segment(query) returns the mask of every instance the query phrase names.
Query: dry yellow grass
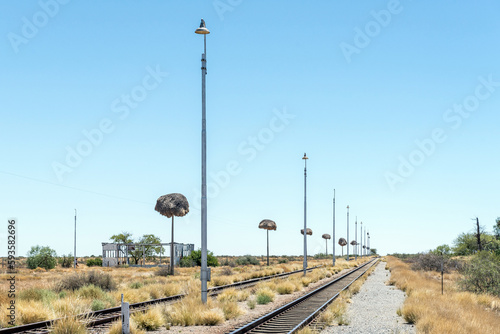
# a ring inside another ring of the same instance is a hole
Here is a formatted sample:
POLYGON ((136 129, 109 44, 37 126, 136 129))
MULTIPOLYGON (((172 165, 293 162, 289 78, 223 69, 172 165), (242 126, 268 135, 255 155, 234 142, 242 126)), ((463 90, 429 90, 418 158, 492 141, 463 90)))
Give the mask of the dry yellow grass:
POLYGON ((147 331, 151 331, 156 330, 166 323, 163 315, 161 311, 158 307, 154 307, 145 312, 140 312, 136 313, 131 317, 134 321, 138 328, 143 329, 147 331))
POLYGON ((80 321, 74 317, 66 317, 61 320, 56 322, 52 327, 51 333, 56 334, 85 334, 89 333, 85 325, 80 321))
MULTIPOLYGON (((16 277, 16 289, 18 293, 18 324, 25 323, 90 312, 92 308, 105 308, 119 305, 123 292, 125 301, 132 303, 175 295, 182 293, 188 293, 200 300, 200 291, 199 268, 176 268, 176 275, 165 277, 155 275, 159 268, 88 268, 83 265, 79 268, 58 268, 48 271, 39 269, 33 270, 20 268, 16 277), (104 272, 110 275, 117 284, 117 289, 110 292, 91 286, 86 286, 74 291, 68 290, 58 291, 58 283, 62 278, 75 273, 87 273, 94 270, 104 272)), ((236 295, 232 297, 230 301, 218 301, 209 308, 203 308, 196 322, 201 323, 213 323, 239 315, 242 311, 233 303, 245 301, 260 288, 264 288, 272 298, 278 289, 283 293, 302 290, 304 286, 301 274, 297 274, 292 277, 284 280, 278 279, 260 284, 258 289, 248 290, 237 290, 236 295)), ((271 266, 242 266, 231 268, 213 268, 213 281, 210 285, 217 285, 230 283, 268 275, 294 271, 302 268, 301 261, 279 264, 271 266)), ((328 267, 307 274, 305 281, 311 283, 328 276, 345 268, 357 265, 353 260, 348 264, 345 260, 337 259, 337 266, 333 268, 329 260, 313 260, 308 261, 310 266, 324 265, 328 267)), ((0 291, 6 291, 8 275, 4 273, 0 275, 0 291)), ((6 311, 1 307, 0 312, 0 326, 6 326, 6 311)), ((0 305, 8 304, 9 300, 6 293, 0 293, 0 305)))
POLYGON ((78 297, 74 295, 72 295, 65 298, 52 301, 48 307, 53 311, 56 317, 61 317, 86 313, 91 311, 90 307, 91 301, 87 299, 83 299, 78 297))
POLYGON ((300 334, 316 334, 318 333, 309 327, 307 326, 303 328, 296 333, 300 334))
POLYGON ((167 323, 171 323, 173 325, 187 326, 200 325, 215 325, 225 321, 225 316, 223 310, 218 307, 217 302, 209 299, 206 304, 202 303, 198 293, 192 293, 177 303, 164 306, 161 309, 167 323))
POLYGON ((289 281, 283 281, 285 282, 278 283, 276 289, 277 292, 282 295, 285 294, 290 294, 294 292, 297 288, 296 285, 289 281))
POLYGON ((46 307, 43 303, 39 301, 30 300, 28 301, 19 301, 17 304, 17 324, 27 324, 47 320, 55 318, 54 313, 46 307))
POLYGON ((232 319, 244 314, 243 310, 241 310, 236 301, 230 301, 222 303, 221 302, 220 306, 224 315, 226 320, 232 319))
MULTIPOLYGON (((108 331, 107 334, 122 334, 122 326, 121 321, 118 321, 113 324, 108 331)), ((143 334, 147 333, 145 331, 138 328, 137 325, 133 319, 130 319, 130 334, 143 334)))
POLYGON ((500 333, 500 317, 498 309, 499 298, 483 295, 477 295, 467 292, 461 292, 456 289, 452 280, 454 276, 448 276, 445 285, 445 293, 441 296, 441 282, 435 278, 435 273, 425 273, 412 271, 407 264, 393 257, 387 257, 389 267, 391 271, 390 283, 395 285, 402 290, 406 292, 408 296, 400 312, 405 319, 409 322, 415 323, 419 332, 429 334, 444 334, 451 333, 455 334, 500 333))

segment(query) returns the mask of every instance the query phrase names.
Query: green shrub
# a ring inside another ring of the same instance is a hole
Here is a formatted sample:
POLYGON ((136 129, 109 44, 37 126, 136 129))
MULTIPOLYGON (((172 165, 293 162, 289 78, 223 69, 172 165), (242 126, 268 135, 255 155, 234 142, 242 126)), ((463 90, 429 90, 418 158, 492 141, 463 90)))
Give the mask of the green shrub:
POLYGON ((92 284, 88 285, 83 286, 77 290, 77 295, 83 298, 95 299, 99 299, 103 298, 105 294, 103 290, 99 287, 96 286, 92 284))
MULTIPOLYGON (((201 250, 196 250, 198 251, 192 251, 190 255, 186 257, 183 257, 180 261, 180 266, 182 267, 186 267, 201 266, 201 250)), ((215 267, 219 266, 218 260, 217 259, 213 254, 212 252, 208 251, 207 256, 207 265, 211 267, 215 267)))
POLYGON ((255 257, 250 255, 246 255, 236 259, 236 263, 239 265, 259 265, 260 263, 260 261, 255 257))
POLYGON ((29 288, 30 289, 22 290, 18 295, 18 299, 23 300, 29 301, 31 300, 36 301, 49 302, 57 297, 56 293, 50 290, 45 289, 29 288))
POLYGON ((111 275, 98 271, 92 271, 85 273, 77 273, 64 277, 59 281, 58 288, 60 290, 75 290, 79 289, 84 286, 89 285, 93 285, 102 289, 103 290, 112 290, 116 289, 116 284, 111 275))
POLYGON ((196 264, 196 262, 190 257, 183 257, 180 261, 180 267, 194 267, 196 264))
POLYGON ((36 246, 32 246, 28 253, 27 264, 29 269, 35 269, 39 267, 49 270, 54 268, 57 262, 56 257, 57 256, 56 252, 47 246, 42 247, 38 245, 36 246))
POLYGON ((443 268, 444 272, 448 273, 450 269, 457 269, 461 267, 461 262, 451 259, 450 257, 438 255, 434 253, 422 253, 407 259, 407 262, 411 263, 411 267, 413 270, 436 271, 441 272, 441 264, 443 264, 443 268))
POLYGON ((262 294, 258 295, 256 300, 258 304, 267 304, 271 302, 272 302, 272 298, 269 295, 265 294, 262 294))
POLYGON ((93 259, 88 259, 86 260, 86 264, 88 267, 95 266, 102 266, 102 259, 100 258, 95 258, 93 259))
POLYGON ((268 303, 273 301, 275 296, 275 293, 271 290, 267 288, 263 288, 265 289, 261 289, 256 292, 256 300, 258 304, 268 304, 268 303))
POLYGON ((464 290, 479 294, 484 293, 500 296, 500 257, 488 251, 483 251, 478 253, 470 259, 470 261, 464 264, 460 271, 463 277, 459 282, 459 286, 464 290))
POLYGON ((134 282, 129 285, 131 289, 138 289, 144 286, 144 284, 140 282, 134 282))
POLYGON ((92 301, 91 306, 91 310, 94 311, 98 311, 106 308, 106 307, 105 303, 102 300, 96 299, 92 301))
POLYGON ((63 256, 58 258, 58 263, 62 266, 60 267, 66 268, 70 268, 73 264, 74 259, 71 255, 71 254, 66 255, 68 256, 64 255, 63 256))
POLYGON ((247 302, 247 304, 250 310, 251 308, 252 310, 255 309, 256 305, 256 303, 255 299, 249 299, 247 302))

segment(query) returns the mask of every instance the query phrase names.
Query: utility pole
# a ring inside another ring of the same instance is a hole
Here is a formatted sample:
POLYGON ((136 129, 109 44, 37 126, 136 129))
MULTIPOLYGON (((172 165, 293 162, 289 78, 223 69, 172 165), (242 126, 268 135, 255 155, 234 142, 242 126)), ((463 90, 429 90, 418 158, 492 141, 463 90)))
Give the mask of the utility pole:
POLYGON ((356 249, 355 254, 355 260, 357 260, 358 251, 357 234, 357 217, 356 215, 355 228, 355 251, 356 249))
POLYGON ((335 245, 336 241, 335 232, 335 190, 334 188, 333 205, 333 253, 333 266, 335 266, 336 259, 335 256, 335 245))
POLYGON ((346 260, 349 261, 349 243, 350 245, 349 240, 349 204, 347 207, 347 256, 346 260))
POLYGON ((304 164, 304 172, 304 249, 303 270, 303 275, 306 276, 307 264, 307 221, 306 217, 307 217, 306 213, 307 205, 306 188, 307 168, 307 161, 308 157, 307 157, 305 152, 303 158, 305 166, 304 164))
POLYGON ((363 235, 362 220, 360 223, 361 227, 360 225, 360 245, 359 250, 360 248, 360 254, 361 252, 360 256, 363 257, 363 235))
POLYGON ((77 262, 76 253, 76 227, 77 215, 77 211, 75 208, 74 230, 74 268, 76 269, 77 262))

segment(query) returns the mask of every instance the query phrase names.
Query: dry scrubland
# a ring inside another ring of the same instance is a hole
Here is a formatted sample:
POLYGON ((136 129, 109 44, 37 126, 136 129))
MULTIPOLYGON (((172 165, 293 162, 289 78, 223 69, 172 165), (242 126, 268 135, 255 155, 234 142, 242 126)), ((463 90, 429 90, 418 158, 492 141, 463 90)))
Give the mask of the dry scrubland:
POLYGON ((440 273, 434 272, 414 271, 410 269, 409 265, 396 258, 389 256, 387 260, 387 265, 392 274, 389 282, 407 293, 407 298, 399 313, 410 323, 415 323, 419 333, 437 334, 454 333, 452 334, 500 333, 500 299, 489 295, 478 295, 473 293, 460 291, 456 283, 460 274, 454 273, 444 275, 444 295, 441 295, 441 278, 440 273))
MULTIPOLYGON (((304 277, 298 274, 286 279, 277 279, 267 282, 262 282, 250 289, 240 290, 230 289, 203 305, 200 301, 200 291, 199 268, 176 268, 176 275, 166 277, 158 275, 159 268, 92 268, 66 269, 58 268, 48 271, 39 268, 35 270, 20 269, 16 277, 16 317, 16 325, 79 314, 119 305, 123 293, 125 301, 132 303, 184 293, 189 295, 180 302, 170 305, 156 307, 145 313, 132 316, 135 332, 143 330, 152 330, 168 324, 185 326, 196 325, 215 325, 236 317, 259 305, 271 302, 277 294, 289 294, 301 290, 310 284, 347 268, 359 265, 367 259, 347 262, 340 259, 335 267, 330 266, 330 260, 309 260, 309 266, 325 265, 325 268, 315 270, 304 277)), ((301 261, 269 266, 256 266, 222 267, 212 268, 212 280, 208 286, 223 285, 254 278, 302 269, 301 261)), ((54 333, 63 333, 69 327, 71 333, 86 333, 85 329, 76 321, 69 319, 55 327, 54 333)), ((0 279, 0 305, 6 305, 9 301, 7 294, 7 274, 1 274, 0 279)), ((0 326, 7 327, 6 310, 3 306, 0 310, 0 326)), ((120 330, 118 323, 109 332, 117 334, 120 330)))

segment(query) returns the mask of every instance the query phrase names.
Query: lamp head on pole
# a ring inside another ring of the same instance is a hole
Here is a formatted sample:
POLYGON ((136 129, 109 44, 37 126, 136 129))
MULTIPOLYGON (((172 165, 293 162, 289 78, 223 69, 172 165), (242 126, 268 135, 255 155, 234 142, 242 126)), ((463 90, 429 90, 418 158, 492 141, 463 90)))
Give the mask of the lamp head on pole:
POLYGON ((206 27, 205 22, 202 18, 201 20, 200 27, 196 29, 195 33, 197 34, 201 34, 206 35, 204 34, 209 34, 210 32, 206 27))
POLYGON ((347 209, 349 209, 349 205, 348 204, 347 209))

